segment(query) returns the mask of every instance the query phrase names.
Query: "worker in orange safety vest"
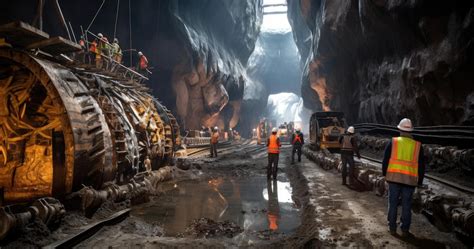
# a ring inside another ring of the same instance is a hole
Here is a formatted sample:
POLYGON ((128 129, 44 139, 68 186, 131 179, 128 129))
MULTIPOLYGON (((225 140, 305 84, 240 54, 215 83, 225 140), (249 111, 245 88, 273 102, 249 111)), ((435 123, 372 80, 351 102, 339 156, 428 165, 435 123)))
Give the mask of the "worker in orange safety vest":
POLYGON ((276 179, 277 175, 279 156, 279 155, 281 144, 279 137, 277 135, 277 128, 272 128, 272 133, 268 139, 267 138, 268 156, 267 177, 269 180, 271 177, 271 175, 273 175, 273 179, 276 179))
POLYGON ((410 119, 404 118, 399 123, 398 127, 401 136, 392 138, 386 147, 382 167, 383 174, 389 186, 388 192, 389 196, 388 212, 389 230, 392 235, 396 235, 397 223, 397 209, 400 197, 402 206, 401 223, 402 237, 411 237, 412 235, 409 231, 411 223, 411 219, 412 197, 416 186, 422 186, 425 170, 423 149, 421 143, 413 139, 411 133, 414 129, 410 119))
POLYGON ((139 60, 138 65, 138 72, 144 75, 148 72, 148 61, 146 56, 140 51, 138 53, 139 60))
POLYGON ((216 126, 213 131, 211 136, 210 143, 210 157, 217 157, 217 146, 219 138, 220 135, 218 131, 218 127, 216 126))
POLYGON ((292 165, 294 162, 294 158, 296 152, 298 156, 298 162, 301 162, 302 147, 304 144, 304 138, 302 133, 301 132, 300 128, 296 128, 296 133, 292 135, 292 142, 291 140, 292 146, 292 155, 291 159, 292 165))

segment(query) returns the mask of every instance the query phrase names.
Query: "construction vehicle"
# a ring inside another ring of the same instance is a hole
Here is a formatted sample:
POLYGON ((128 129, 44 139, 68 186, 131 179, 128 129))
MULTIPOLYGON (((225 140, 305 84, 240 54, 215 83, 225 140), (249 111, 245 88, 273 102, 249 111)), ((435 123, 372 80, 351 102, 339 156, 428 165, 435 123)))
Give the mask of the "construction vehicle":
POLYGON ((294 123, 292 122, 288 122, 290 123, 285 122, 285 123, 280 125, 278 129, 278 135, 280 139, 281 142, 291 142, 291 138, 294 133, 294 123))
POLYGON ((275 121, 267 119, 268 118, 262 118, 259 123, 256 130, 257 136, 257 144, 267 143, 266 142, 266 138, 270 135, 272 128, 276 126, 275 123, 275 121))
POLYGON ((340 145, 338 140, 341 135, 344 134, 346 123, 343 112, 316 112, 311 116, 310 121, 310 143, 312 148, 317 149, 340 149, 341 145, 340 145))

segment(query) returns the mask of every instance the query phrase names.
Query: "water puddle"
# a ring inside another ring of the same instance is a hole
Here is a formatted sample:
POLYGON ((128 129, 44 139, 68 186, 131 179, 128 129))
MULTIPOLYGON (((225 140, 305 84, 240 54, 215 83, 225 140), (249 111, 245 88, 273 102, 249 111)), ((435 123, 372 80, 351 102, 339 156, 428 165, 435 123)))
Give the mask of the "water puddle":
POLYGON ((217 221, 229 220, 234 222, 245 230, 254 231, 272 230, 287 234, 293 232, 300 224, 300 214, 291 197, 292 190, 288 181, 269 181, 264 177, 250 177, 246 179, 218 178, 207 181, 188 181, 170 185, 170 190, 152 202, 137 206, 133 208, 131 215, 141 218, 149 222, 156 222, 162 224, 167 236, 175 236, 182 232, 190 225, 193 220, 201 218, 207 218, 217 221))

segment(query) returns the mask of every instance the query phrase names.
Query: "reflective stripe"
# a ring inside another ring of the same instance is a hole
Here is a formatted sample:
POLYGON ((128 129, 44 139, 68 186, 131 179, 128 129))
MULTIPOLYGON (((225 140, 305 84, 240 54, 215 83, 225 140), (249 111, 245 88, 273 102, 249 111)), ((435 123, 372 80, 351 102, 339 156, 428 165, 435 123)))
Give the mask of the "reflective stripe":
POLYGON ((300 135, 296 135, 294 140, 293 143, 294 145, 297 141, 297 139, 300 144, 302 142, 300 137, 298 136, 300 135))
POLYGON ((353 148, 351 141, 352 136, 348 135, 343 135, 343 139, 342 148, 344 150, 351 150, 352 152, 353 148))
POLYGON ((279 148, 280 146, 277 140, 278 140, 278 137, 275 135, 271 135, 269 139, 268 152, 269 153, 278 153, 280 152, 279 148))
POLYGON ((392 149, 386 176, 387 181, 391 181, 405 184, 409 185, 416 186, 418 182, 418 162, 419 154, 421 147, 421 143, 414 140, 410 138, 404 137, 398 137, 392 139, 392 149))

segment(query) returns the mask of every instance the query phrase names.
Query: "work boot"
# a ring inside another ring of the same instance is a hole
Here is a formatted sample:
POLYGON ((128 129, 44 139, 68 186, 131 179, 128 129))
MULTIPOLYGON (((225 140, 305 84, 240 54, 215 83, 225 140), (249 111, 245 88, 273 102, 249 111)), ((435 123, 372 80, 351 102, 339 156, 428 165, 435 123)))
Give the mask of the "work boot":
POLYGON ((347 185, 346 182, 346 178, 344 177, 342 181, 342 185, 347 185))
POLYGON ((394 229, 390 228, 389 231, 391 235, 395 236, 397 234, 396 229, 394 229))
POLYGON ((402 237, 407 238, 413 238, 414 236, 412 233, 407 230, 402 230, 402 237))

